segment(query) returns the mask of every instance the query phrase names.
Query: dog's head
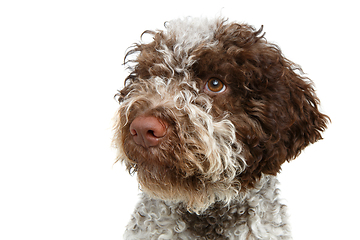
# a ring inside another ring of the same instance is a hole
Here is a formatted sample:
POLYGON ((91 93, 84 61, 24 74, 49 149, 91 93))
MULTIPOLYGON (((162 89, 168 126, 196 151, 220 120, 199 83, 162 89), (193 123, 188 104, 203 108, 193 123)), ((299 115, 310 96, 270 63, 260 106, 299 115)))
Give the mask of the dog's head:
POLYGON ((120 105, 115 126, 114 143, 118 150, 118 160, 124 162, 131 173, 136 172, 142 190, 153 196, 166 200, 183 202, 189 210, 201 212, 216 201, 229 201, 240 192, 252 188, 258 179, 264 174, 276 175, 284 161, 294 159, 308 145, 321 139, 321 132, 325 130, 328 117, 318 111, 319 101, 316 96, 311 81, 303 75, 301 68, 285 58, 277 46, 266 42, 263 32, 245 24, 229 23, 224 19, 204 20, 188 18, 165 23, 166 31, 145 31, 154 37, 150 43, 135 44, 126 55, 125 61, 131 72, 126 79, 125 86, 117 95, 120 105))

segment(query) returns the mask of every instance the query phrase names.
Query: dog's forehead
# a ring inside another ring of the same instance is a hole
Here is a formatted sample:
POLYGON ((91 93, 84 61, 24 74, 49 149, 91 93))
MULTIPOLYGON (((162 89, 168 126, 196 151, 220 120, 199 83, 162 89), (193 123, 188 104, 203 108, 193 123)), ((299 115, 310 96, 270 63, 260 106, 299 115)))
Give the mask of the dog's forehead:
POLYGON ((195 18, 186 18, 184 19, 178 19, 170 21, 165 23, 166 33, 165 33, 169 38, 173 38, 175 40, 177 47, 182 48, 184 51, 193 49, 200 45, 200 44, 204 44, 213 41, 216 29, 219 24, 219 19, 195 18))
POLYGON ((220 19, 191 18, 173 20, 165 23, 165 30, 151 31, 144 31, 152 36, 152 41, 148 43, 142 42, 139 44, 135 44, 134 48, 129 50, 125 58, 125 63, 132 72, 126 80, 139 78, 148 79, 156 77, 161 77, 165 82, 168 79, 176 79, 181 82, 191 80, 194 73, 194 65, 199 59, 199 54, 202 50, 214 48, 218 42, 216 39, 217 32, 224 20, 220 19), (136 59, 132 59, 133 55, 136 59))

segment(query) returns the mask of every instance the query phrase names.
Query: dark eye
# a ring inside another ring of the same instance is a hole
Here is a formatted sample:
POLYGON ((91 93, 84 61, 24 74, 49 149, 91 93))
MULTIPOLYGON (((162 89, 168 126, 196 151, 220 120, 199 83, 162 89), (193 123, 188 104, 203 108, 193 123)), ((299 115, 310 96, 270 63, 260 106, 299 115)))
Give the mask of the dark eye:
POLYGON ((206 90, 216 93, 221 93, 221 92, 225 91, 226 87, 219 79, 215 78, 211 78, 206 84, 206 90))

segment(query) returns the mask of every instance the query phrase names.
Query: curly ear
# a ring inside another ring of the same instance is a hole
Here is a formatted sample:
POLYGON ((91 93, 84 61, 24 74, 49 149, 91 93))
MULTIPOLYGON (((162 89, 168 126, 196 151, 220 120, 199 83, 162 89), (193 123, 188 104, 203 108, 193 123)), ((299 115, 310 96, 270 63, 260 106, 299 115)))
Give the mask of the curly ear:
MULTIPOLYGON (((303 73, 301 68, 285 58, 281 53, 280 49, 275 45, 259 44, 262 49, 258 49, 258 53, 253 63, 247 62, 253 65, 250 69, 257 70, 248 75, 249 96, 251 100, 249 101, 250 113, 257 105, 259 112, 252 115, 260 122, 265 133, 278 141, 275 145, 278 149, 273 149, 276 151, 286 152, 279 161, 290 160, 298 156, 303 149, 310 144, 322 139, 321 132, 325 130, 327 122, 329 118, 320 112, 318 108, 320 102, 315 93, 311 79, 302 76, 303 73), (263 108, 259 108, 259 103, 263 108)), ((268 152, 269 156, 275 153, 268 152)))
POLYGON ((262 173, 275 175, 281 168, 281 164, 297 157, 304 148, 310 144, 322 139, 321 133, 326 129, 326 125, 330 118, 319 111, 318 107, 320 103, 317 97, 311 80, 303 76, 303 72, 301 68, 284 57, 280 49, 277 45, 267 43, 260 30, 250 33, 247 40, 241 39, 244 44, 239 44, 240 40, 232 46, 233 56, 238 66, 237 72, 241 75, 238 79, 238 95, 242 95, 241 105, 246 117, 242 116, 241 124, 246 126, 240 127, 239 132, 240 137, 248 149, 247 163, 249 167, 240 175, 240 179, 245 185, 251 185, 254 180, 260 177, 262 173), (238 50, 234 50, 235 44, 238 50))
POLYGON ((319 111, 318 107, 320 102, 315 93, 312 82, 308 79, 301 76, 302 70, 298 67, 299 74, 297 74, 288 66, 283 77, 285 84, 288 80, 289 94, 290 92, 289 101, 285 105, 288 109, 289 116, 292 121, 287 132, 284 132, 283 140, 287 149, 287 153, 286 160, 290 160, 298 156, 303 149, 311 143, 314 143, 322 138, 321 133, 326 129, 326 125, 330 118, 319 111))

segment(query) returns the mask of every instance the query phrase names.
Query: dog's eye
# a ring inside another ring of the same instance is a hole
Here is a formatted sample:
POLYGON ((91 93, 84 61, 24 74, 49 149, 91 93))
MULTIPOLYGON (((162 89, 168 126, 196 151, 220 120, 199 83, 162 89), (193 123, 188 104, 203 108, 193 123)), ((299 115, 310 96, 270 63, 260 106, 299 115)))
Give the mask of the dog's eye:
POLYGON ((225 91, 226 87, 225 84, 222 83, 219 79, 215 78, 211 78, 207 83, 206 86, 206 90, 208 90, 215 93, 220 93, 224 91, 225 91))

